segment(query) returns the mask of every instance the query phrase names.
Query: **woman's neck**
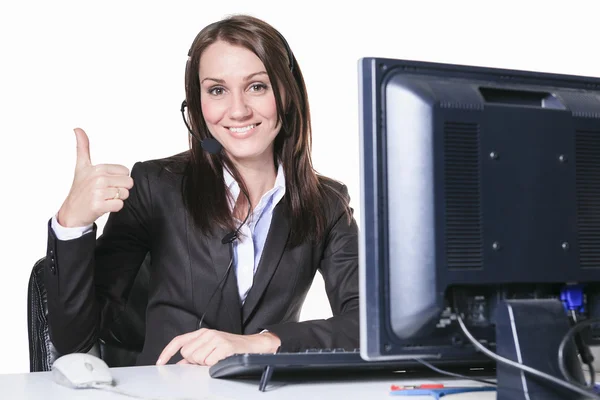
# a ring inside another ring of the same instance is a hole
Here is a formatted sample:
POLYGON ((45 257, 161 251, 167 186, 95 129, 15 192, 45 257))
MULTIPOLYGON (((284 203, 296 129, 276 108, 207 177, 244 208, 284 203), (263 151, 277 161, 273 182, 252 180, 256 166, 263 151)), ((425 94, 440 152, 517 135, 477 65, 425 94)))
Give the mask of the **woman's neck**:
MULTIPOLYGON (((248 190, 248 193, 253 210, 264 194, 274 187, 277 173, 272 156, 271 158, 249 162, 234 162, 235 165, 248 190)), ((238 198, 238 205, 241 200, 242 199, 238 198)), ((242 201, 245 203, 245 197, 242 201)))

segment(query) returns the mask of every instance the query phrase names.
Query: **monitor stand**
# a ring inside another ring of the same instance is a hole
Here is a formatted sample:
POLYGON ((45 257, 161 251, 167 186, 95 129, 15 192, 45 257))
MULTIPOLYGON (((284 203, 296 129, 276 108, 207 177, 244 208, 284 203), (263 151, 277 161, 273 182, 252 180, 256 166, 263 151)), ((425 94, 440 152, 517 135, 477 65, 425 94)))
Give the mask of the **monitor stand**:
MULTIPOLYGON (((545 299, 528 299, 526 300, 504 300, 498 308, 496 326, 496 342, 498 355, 524 364, 564 380, 558 365, 558 348, 570 325, 563 306, 559 300, 545 299)), ((497 400, 556 400, 563 399, 574 400, 582 397, 575 393, 553 383, 534 376, 511 366, 497 362, 497 400)), ((570 342, 565 350, 565 366, 573 378, 581 384, 585 384, 583 372, 574 343, 570 342)))

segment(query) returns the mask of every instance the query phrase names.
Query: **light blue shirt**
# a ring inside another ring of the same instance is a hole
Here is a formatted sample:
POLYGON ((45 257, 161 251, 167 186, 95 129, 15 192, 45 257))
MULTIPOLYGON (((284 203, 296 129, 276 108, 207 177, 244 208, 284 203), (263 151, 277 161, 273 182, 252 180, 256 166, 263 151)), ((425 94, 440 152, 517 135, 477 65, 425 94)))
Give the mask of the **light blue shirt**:
MULTIPOLYGON (((266 192, 253 210, 247 221, 240 229, 240 238, 234 242, 234 258, 232 266, 236 274, 240 299, 243 304, 250 289, 263 251, 266 239, 271 223, 274 209, 284 196, 286 190, 284 173, 281 163, 278 167, 276 179, 273 188, 266 192)), ((232 210, 240 193, 239 185, 228 171, 224 168, 224 177, 226 185, 231 194, 229 206, 232 210)), ((235 222, 240 224, 241 220, 235 222)))

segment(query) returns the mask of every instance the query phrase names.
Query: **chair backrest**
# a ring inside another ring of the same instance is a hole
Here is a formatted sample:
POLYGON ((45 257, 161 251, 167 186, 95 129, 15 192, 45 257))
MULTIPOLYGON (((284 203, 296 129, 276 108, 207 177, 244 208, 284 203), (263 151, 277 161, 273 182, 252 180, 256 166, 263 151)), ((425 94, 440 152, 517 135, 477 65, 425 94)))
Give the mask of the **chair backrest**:
POLYGON ((30 362, 30 371, 32 372, 49 370, 54 360, 60 356, 54 347, 49 336, 47 318, 47 299, 46 290, 44 286, 44 271, 45 257, 35 263, 30 276, 28 287, 27 311, 28 317, 29 352, 30 362))
MULTIPOLYGON (((143 346, 145 334, 145 314, 148 297, 149 267, 151 262, 149 253, 140 268, 129 294, 126 307, 120 316, 107 327, 101 327, 99 341, 90 352, 103 358, 108 365, 112 367, 128 366, 135 365, 136 359, 143 346)), ((44 283, 45 257, 35 263, 30 276, 28 287, 28 302, 27 306, 30 365, 30 372, 45 371, 50 370, 53 363, 60 356, 50 338, 48 327, 48 320, 47 295, 44 283)))

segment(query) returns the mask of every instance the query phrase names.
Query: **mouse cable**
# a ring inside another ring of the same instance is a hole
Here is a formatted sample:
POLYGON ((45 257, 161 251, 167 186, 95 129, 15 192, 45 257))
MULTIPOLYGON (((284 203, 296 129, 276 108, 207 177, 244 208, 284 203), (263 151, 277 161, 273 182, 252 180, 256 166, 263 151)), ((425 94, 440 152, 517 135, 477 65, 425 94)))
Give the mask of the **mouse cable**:
POLYGON ((222 398, 214 396, 213 395, 190 398, 191 397, 148 397, 133 393, 122 389, 112 385, 95 384, 90 387, 96 389, 116 393, 125 396, 138 399, 147 400, 218 400, 222 398))
POLYGON ((594 393, 584 386, 571 383, 526 365, 501 356, 490 350, 478 341, 470 332, 467 328, 460 315, 457 312, 456 317, 461 329, 465 335, 474 346, 484 354, 498 362, 508 365, 526 372, 530 374, 551 382, 585 396, 589 398, 600 400, 600 396, 594 393))

